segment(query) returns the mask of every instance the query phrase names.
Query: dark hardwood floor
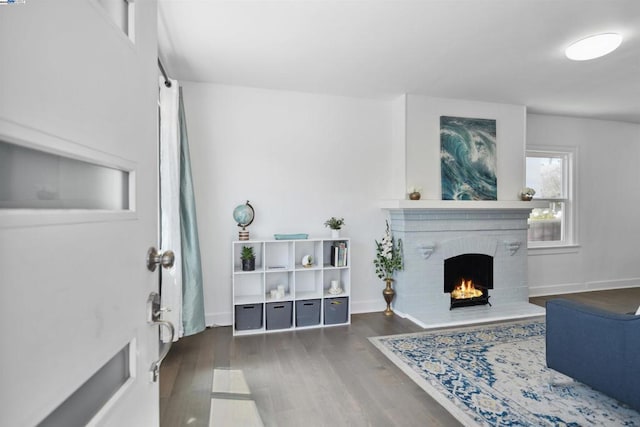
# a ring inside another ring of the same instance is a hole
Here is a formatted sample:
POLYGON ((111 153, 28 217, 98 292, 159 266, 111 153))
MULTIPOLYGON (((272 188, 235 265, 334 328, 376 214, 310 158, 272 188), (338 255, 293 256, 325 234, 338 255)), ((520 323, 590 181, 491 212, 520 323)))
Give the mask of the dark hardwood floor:
MULTIPOLYGON (((182 339, 176 343, 162 365, 160 376, 160 414, 162 427, 187 426, 208 426, 213 372, 214 368, 238 369, 243 371, 263 422, 267 426, 460 426, 455 419, 368 342, 368 337, 421 331, 422 329, 409 321, 395 316, 388 318, 379 313, 352 315, 352 325, 319 329, 238 337, 233 337, 231 327, 210 328, 200 334, 182 339)), ((590 292, 549 297, 530 298, 532 303, 543 306, 547 299, 562 297, 580 301, 616 312, 634 312, 640 304, 640 287, 620 290, 590 292)))

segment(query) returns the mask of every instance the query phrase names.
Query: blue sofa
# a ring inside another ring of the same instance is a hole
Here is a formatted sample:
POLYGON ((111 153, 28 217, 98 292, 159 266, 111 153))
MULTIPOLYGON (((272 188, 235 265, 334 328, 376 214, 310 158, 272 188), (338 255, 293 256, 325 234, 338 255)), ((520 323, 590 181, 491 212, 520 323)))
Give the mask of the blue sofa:
POLYGON ((546 302, 546 361, 548 367, 575 379, 640 411, 640 317, 632 314, 617 314, 572 301, 556 299, 546 302))

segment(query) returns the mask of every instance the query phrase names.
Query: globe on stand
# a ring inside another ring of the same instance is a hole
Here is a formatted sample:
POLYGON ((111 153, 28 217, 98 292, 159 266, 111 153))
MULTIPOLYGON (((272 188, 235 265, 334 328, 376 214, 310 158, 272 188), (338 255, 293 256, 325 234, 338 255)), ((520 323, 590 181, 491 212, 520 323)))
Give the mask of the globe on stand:
POLYGON ((255 217, 255 212, 248 200, 246 203, 247 204, 239 205, 234 209, 233 213, 233 217, 239 227, 243 227, 239 232, 239 240, 249 240, 249 231, 246 230, 246 227, 250 225, 253 221, 255 217))

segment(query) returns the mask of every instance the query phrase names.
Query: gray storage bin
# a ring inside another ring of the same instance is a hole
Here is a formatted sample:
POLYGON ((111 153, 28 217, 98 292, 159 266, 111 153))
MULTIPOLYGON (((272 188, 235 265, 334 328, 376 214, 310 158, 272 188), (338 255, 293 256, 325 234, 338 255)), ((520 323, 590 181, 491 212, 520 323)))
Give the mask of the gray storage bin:
POLYGON ((292 301, 282 301, 284 302, 266 303, 266 329, 269 330, 290 328, 292 325, 292 301))
POLYGON ((263 320, 263 303, 255 303, 257 304, 235 305, 235 326, 236 330, 249 330, 262 328, 263 320))
POLYGON ((339 297, 337 298, 329 298, 325 299, 324 304, 324 325, 346 323, 348 318, 348 297, 339 297))
POLYGON ((307 326, 318 325, 320 322, 320 309, 321 299, 311 299, 309 300, 302 300, 296 301, 296 326, 307 326))

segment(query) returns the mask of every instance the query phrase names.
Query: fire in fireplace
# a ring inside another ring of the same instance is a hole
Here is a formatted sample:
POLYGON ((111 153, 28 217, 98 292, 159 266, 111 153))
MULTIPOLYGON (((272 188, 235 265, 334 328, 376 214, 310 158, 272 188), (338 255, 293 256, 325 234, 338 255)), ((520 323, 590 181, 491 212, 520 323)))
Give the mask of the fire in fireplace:
POLYGON ((493 257, 482 254, 464 254, 452 258, 446 259, 444 265, 444 292, 451 295, 450 309, 468 306, 490 304, 489 299, 489 289, 493 289, 493 257))

